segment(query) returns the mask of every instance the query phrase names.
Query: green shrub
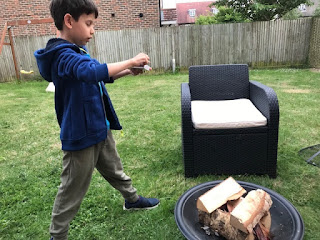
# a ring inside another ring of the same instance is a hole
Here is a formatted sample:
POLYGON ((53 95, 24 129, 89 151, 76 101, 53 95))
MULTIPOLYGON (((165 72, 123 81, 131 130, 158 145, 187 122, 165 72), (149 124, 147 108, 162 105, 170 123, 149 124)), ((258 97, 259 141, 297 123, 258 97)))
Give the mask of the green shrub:
POLYGON ((219 12, 217 14, 213 15, 213 14, 205 16, 201 15, 196 19, 196 24, 200 25, 204 25, 222 23, 228 23, 245 22, 249 22, 250 20, 245 18, 241 13, 235 11, 231 8, 221 7, 218 8, 219 12))

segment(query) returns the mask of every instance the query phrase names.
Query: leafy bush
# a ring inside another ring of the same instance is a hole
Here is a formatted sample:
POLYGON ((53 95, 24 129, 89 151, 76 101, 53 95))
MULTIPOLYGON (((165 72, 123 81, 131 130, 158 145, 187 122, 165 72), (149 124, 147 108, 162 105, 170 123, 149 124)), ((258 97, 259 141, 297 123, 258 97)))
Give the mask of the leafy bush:
POLYGON ((249 22, 250 20, 245 18, 241 13, 234 11, 234 9, 230 8, 223 7, 219 7, 218 9, 219 11, 217 14, 213 15, 213 14, 205 16, 201 15, 198 17, 197 18, 195 23, 199 25, 204 25, 222 23, 226 23, 245 22, 249 22))
POLYGON ((287 20, 293 20, 297 19, 302 16, 301 12, 297 9, 294 9, 290 11, 285 14, 282 18, 282 19, 287 20))
POLYGON ((315 17, 320 17, 320 4, 316 9, 313 15, 315 17))
POLYGON ((217 22, 214 16, 215 15, 200 15, 200 16, 196 18, 196 22, 195 23, 199 25, 203 25, 216 24, 217 22))

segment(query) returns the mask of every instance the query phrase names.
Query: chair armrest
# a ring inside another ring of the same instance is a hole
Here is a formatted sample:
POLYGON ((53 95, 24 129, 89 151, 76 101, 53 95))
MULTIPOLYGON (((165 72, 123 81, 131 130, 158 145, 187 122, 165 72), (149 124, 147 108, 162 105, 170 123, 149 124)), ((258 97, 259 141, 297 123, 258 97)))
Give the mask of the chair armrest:
POLYGON ((271 88, 258 82, 254 81, 249 81, 250 83, 250 99, 252 102, 259 110, 268 120, 268 125, 273 129, 278 129, 279 121, 279 106, 277 96, 274 90, 271 88))
POLYGON ((184 144, 187 141, 192 141, 192 137, 193 127, 191 113, 191 97, 190 88, 188 83, 182 83, 181 86, 181 115, 182 135, 183 140, 184 144))
POLYGON ((250 81, 250 99, 253 103, 261 112, 268 120, 268 154, 267 167, 269 176, 275 178, 277 174, 277 150, 278 146, 279 112, 279 106, 277 96, 273 89, 255 81, 250 81))
POLYGON ((191 113, 191 97, 190 88, 188 83, 182 83, 181 86, 181 103, 182 125, 189 125, 191 122, 192 124, 191 113))
POLYGON ((186 177, 190 177, 194 175, 194 163, 193 154, 194 156, 193 149, 193 127, 191 113, 191 97, 190 88, 188 83, 182 83, 181 86, 181 124, 182 144, 182 148, 184 164, 185 175, 186 177))

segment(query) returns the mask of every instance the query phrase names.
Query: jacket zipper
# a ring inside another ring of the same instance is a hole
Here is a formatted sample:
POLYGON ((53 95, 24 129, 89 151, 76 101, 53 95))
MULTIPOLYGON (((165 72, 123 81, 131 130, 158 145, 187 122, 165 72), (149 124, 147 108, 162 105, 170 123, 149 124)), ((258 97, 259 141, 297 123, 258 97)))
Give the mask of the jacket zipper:
POLYGON ((110 129, 110 125, 108 119, 107 121, 107 116, 106 114, 104 101, 103 97, 103 93, 100 81, 98 84, 99 84, 100 92, 101 99, 103 107, 104 114, 105 118, 106 125, 108 130, 110 129))

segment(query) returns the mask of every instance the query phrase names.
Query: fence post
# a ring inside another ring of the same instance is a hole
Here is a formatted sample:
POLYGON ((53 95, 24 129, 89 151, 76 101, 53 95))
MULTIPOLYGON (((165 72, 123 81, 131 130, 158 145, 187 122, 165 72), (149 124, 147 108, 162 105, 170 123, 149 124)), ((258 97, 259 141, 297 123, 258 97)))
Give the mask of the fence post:
POLYGON ((171 28, 172 44, 172 72, 175 73, 176 71, 176 59, 175 55, 176 57, 175 41, 175 29, 177 28, 171 28))
POLYGON ((16 74, 16 78, 19 79, 20 79, 20 76, 18 66, 17 60, 15 52, 14 43, 12 35, 11 26, 9 26, 8 31, 9 38, 11 47, 12 54, 15 70, 16 74))
POLYGON ((315 68, 320 68, 320 18, 318 17, 313 17, 312 21, 311 34, 310 40, 309 55, 309 63, 310 67, 315 68))

